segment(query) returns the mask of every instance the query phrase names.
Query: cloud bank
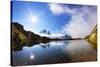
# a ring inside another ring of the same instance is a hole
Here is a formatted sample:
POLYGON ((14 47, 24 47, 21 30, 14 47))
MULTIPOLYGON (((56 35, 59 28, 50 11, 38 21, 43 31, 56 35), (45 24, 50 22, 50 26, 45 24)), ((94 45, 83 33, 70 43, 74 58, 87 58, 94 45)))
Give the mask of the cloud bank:
POLYGON ((68 12, 71 16, 71 21, 70 19, 69 24, 66 23, 63 27, 61 31, 62 32, 71 36, 74 38, 83 38, 90 34, 95 26, 96 26, 97 22, 97 10, 96 6, 90 6, 86 5, 78 7, 76 6, 74 7, 73 5, 73 8, 70 7, 66 5, 66 6, 61 4, 57 4, 52 3, 48 4, 50 11, 55 15, 60 15, 64 13, 66 13, 67 16, 68 12))

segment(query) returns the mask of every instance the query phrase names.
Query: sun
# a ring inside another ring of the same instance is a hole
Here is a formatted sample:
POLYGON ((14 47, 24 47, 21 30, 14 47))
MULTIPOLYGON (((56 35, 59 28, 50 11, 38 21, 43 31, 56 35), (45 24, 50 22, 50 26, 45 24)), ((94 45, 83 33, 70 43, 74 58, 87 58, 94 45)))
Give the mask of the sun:
POLYGON ((30 55, 30 59, 34 59, 35 58, 34 55, 30 55))
POLYGON ((38 19, 38 17, 37 16, 33 16, 32 15, 31 20, 33 23, 37 23, 38 19))

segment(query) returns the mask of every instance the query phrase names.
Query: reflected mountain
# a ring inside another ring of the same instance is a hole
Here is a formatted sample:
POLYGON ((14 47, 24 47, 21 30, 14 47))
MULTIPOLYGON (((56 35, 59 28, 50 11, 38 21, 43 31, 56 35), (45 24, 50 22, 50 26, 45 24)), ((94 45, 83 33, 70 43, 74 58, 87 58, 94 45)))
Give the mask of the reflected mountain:
POLYGON ((45 48, 49 48, 51 44, 47 44, 45 45, 38 45, 41 47, 45 49, 45 48))

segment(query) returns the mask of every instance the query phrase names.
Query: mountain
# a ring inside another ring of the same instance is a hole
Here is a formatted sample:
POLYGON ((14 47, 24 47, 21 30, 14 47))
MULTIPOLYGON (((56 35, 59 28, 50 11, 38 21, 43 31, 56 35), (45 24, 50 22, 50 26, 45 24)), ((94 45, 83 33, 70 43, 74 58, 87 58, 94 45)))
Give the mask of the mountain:
POLYGON ((31 46, 34 44, 34 45, 42 42, 45 43, 46 43, 51 39, 47 37, 41 37, 41 36, 30 31, 25 31, 23 26, 20 24, 16 22, 12 22, 14 23, 11 23, 12 32, 11 35, 12 39, 11 37, 12 41, 12 49, 17 49, 15 48, 22 49, 21 47, 26 45, 31 46))
POLYGON ((85 39, 91 43, 94 48, 97 48, 97 26, 95 26, 95 27, 91 33, 91 34, 86 37, 85 39))

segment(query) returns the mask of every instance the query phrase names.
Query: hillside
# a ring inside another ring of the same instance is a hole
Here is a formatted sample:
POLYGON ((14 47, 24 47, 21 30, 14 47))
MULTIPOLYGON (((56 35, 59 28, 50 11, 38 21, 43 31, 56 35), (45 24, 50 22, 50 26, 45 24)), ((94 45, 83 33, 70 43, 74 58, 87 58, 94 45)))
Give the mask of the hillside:
POLYGON ((97 48, 97 26, 95 26, 95 27, 91 33, 91 34, 86 37, 85 39, 91 43, 94 48, 97 48))
POLYGON ((15 49, 16 51, 16 48, 21 49, 21 47, 27 45, 28 46, 32 46, 34 43, 34 45, 42 42, 45 43, 49 41, 51 39, 46 37, 41 37, 41 36, 30 31, 25 31, 23 26, 18 23, 14 22, 15 23, 11 23, 12 33, 11 38, 12 36, 12 49, 15 49))

